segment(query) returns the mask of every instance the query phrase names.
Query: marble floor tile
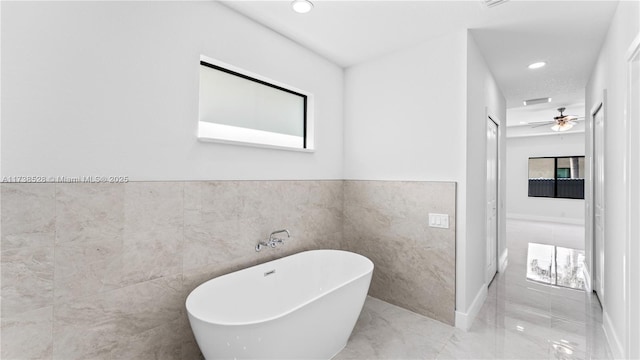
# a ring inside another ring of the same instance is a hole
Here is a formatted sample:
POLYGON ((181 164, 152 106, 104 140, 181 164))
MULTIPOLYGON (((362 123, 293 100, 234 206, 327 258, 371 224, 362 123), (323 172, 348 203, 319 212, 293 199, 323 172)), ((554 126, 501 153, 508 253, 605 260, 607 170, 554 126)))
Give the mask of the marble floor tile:
POLYGON ((434 358, 454 331, 453 327, 368 296, 359 319, 348 343, 344 350, 333 359, 407 359, 434 358))
POLYGON ((498 274, 488 289, 488 297, 469 331, 463 331, 371 297, 367 299, 362 313, 347 345, 334 359, 569 359, 612 359, 611 353, 602 328, 602 311, 595 295, 572 289, 550 286, 526 280, 526 261, 528 241, 580 248, 584 231, 581 226, 509 220, 507 224, 507 245, 509 249, 509 265, 506 271, 498 274))

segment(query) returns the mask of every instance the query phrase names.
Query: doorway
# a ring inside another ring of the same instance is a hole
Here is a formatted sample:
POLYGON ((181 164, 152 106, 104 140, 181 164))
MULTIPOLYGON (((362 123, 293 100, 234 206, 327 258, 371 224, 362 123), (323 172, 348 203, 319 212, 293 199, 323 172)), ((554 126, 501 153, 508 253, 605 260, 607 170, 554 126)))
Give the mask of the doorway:
POLYGON ((487 132, 486 155, 487 160, 486 197, 486 262, 487 266, 486 271, 486 282, 488 286, 495 276, 497 271, 498 233, 498 213, 497 209, 498 199, 498 173, 499 169, 498 164, 499 155, 498 140, 498 125, 489 115, 487 118, 487 132))

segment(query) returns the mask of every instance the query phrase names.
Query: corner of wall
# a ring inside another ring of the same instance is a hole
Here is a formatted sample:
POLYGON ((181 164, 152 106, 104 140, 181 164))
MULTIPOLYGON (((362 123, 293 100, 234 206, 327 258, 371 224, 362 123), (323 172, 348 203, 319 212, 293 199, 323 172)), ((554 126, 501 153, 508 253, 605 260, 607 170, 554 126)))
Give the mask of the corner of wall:
POLYGON ((469 330, 488 296, 488 288, 485 283, 480 289, 477 293, 473 301, 466 312, 456 310, 455 315, 455 327, 461 329, 465 331, 469 330))

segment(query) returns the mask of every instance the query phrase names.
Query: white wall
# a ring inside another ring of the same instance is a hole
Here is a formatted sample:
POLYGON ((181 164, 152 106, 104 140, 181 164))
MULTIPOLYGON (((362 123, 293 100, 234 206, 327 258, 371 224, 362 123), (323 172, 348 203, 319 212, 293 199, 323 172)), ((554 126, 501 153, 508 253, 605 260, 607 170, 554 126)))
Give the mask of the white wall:
POLYGON ((394 54, 346 69, 345 78, 345 178, 360 180, 420 180, 457 182, 456 235, 456 312, 466 314, 484 283, 484 275, 485 184, 476 179, 486 179, 486 107, 497 118, 506 119, 505 100, 492 77, 479 50, 472 39, 467 44, 467 30, 461 30, 394 54))
POLYGON ((459 31, 406 50, 397 52, 379 59, 348 68, 345 73, 345 179, 460 181, 464 180, 465 167, 464 163, 466 135, 465 116, 465 31, 459 31))
POLYGON ((506 182, 507 196, 506 212, 508 217, 536 220, 564 222, 578 224, 584 224, 584 214, 585 204, 584 200, 574 199, 561 199, 528 197, 528 157, 564 156, 585 155, 585 141, 584 133, 576 133, 574 134, 552 134, 545 136, 538 136, 507 138, 506 182))
POLYGON ((467 319, 472 320, 482 304, 480 300, 485 296, 487 286, 485 276, 487 267, 486 260, 486 198, 487 159, 486 155, 487 127, 487 115, 499 124, 499 156, 502 165, 499 169, 499 180, 498 205, 500 211, 498 221, 498 260, 506 250, 506 230, 504 206, 505 198, 505 169, 506 154, 505 150, 506 128, 506 101, 470 31, 467 43, 467 106, 466 193, 466 229, 464 254, 460 253, 459 272, 465 272, 463 285, 465 297, 458 299, 458 314, 467 319))
POLYGON ((215 2, 2 2, 2 104, 2 176, 56 176, 123 175, 135 180, 265 179, 341 179, 343 146, 343 73, 342 69, 287 39, 215 2), (201 54, 209 56, 315 94, 316 151, 312 154, 197 142, 199 58, 201 54))
MULTIPOLYGON (((604 290, 603 319, 605 331, 615 357, 624 357, 628 344, 637 344, 638 339, 627 339, 627 322, 628 317, 626 305, 628 290, 625 285, 626 273, 624 264, 628 261, 640 261, 640 259, 630 258, 626 252, 626 201, 628 196, 625 184, 625 166, 627 155, 626 127, 624 123, 626 106, 626 51, 640 31, 640 3, 635 1, 620 1, 608 33, 586 89, 586 112, 587 124, 586 149, 589 154, 592 142, 592 126, 591 111, 592 107, 603 100, 603 93, 606 89, 605 110, 605 231, 604 290)), ((591 227, 588 226, 586 248, 590 249, 592 245, 591 227)), ((587 256, 587 268, 592 269, 591 252, 587 256)), ((587 202, 591 197, 591 192, 587 192, 587 202)), ((588 168, 587 177, 591 174, 588 168)), ((631 286, 640 286, 635 283, 631 286)))

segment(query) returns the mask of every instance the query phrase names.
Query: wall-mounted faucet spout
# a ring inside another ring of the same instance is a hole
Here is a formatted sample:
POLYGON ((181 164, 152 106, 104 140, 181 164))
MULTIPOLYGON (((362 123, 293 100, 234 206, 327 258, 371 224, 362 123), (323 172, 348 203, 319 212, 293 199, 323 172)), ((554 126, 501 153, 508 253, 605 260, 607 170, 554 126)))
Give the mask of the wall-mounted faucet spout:
POLYGON ((270 241, 273 237, 273 235, 281 233, 286 233, 288 238, 290 238, 290 232, 286 229, 281 229, 283 230, 278 230, 273 232, 269 235, 269 239, 270 241))
POLYGON ((281 230, 277 230, 270 233, 268 238, 266 242, 262 241, 258 242, 258 243, 255 248, 256 252, 259 252, 262 248, 263 247, 269 247, 274 248, 279 244, 283 244, 285 240, 283 239, 274 237, 274 235, 281 233, 286 233, 287 235, 287 239, 291 237, 290 233, 287 229, 283 229, 281 230))

